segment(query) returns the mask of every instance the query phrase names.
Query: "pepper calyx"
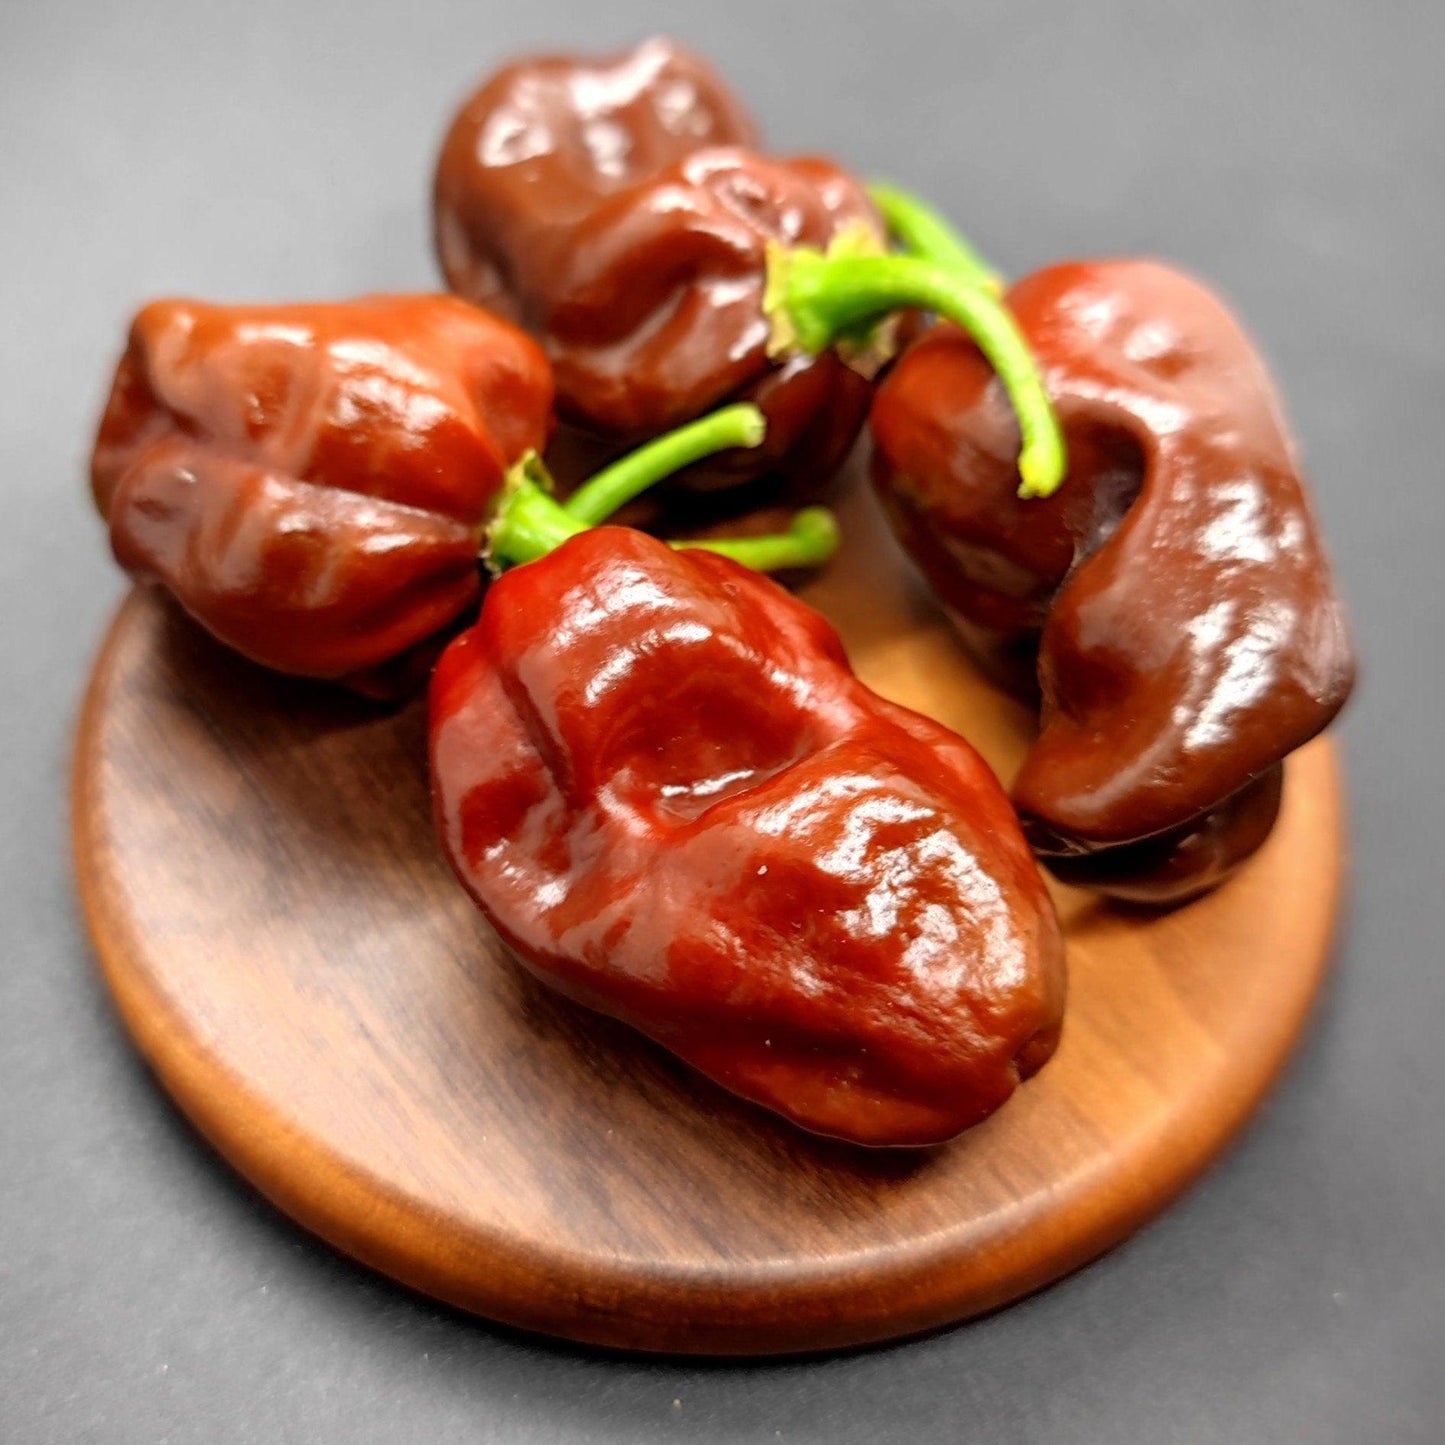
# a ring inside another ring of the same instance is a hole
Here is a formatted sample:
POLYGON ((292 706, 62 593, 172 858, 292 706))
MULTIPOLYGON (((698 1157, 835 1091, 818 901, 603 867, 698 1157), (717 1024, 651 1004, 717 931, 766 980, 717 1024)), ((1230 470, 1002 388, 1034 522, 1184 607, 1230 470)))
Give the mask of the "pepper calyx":
POLYGON ((498 576, 509 567, 539 558, 572 536, 588 528, 568 515, 554 497, 555 483, 544 461, 535 450, 528 449, 507 471, 495 511, 485 530, 481 556, 490 574, 498 576))
POLYGON ((832 346, 845 364, 870 380, 897 352, 897 317, 891 313, 830 331, 821 326, 809 310, 796 308, 795 297, 809 294, 816 285, 825 285, 830 264, 842 258, 886 255, 886 244, 871 225, 859 220, 841 228, 825 248, 770 241, 766 248, 766 270, 762 307, 770 328, 766 349, 769 358, 776 361, 801 352, 814 356, 832 346))
POLYGON ((775 253, 770 268, 768 295, 775 338, 793 337, 797 346, 812 354, 902 309, 928 310, 959 325, 979 347, 999 377, 1011 401, 1021 432, 1019 497, 1048 497, 1062 484, 1067 468, 1066 444, 1037 364, 1010 310, 988 290, 930 260, 906 254, 823 254, 809 247, 775 253))

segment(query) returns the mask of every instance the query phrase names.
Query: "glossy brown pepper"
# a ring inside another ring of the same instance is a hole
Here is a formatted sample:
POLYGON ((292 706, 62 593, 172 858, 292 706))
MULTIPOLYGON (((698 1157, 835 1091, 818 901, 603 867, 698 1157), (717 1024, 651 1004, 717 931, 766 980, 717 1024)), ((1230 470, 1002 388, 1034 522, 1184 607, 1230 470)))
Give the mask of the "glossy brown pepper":
POLYGON ((540 339, 556 373, 559 413, 567 420, 627 443, 681 424, 728 400, 753 401, 768 417, 768 438, 760 449, 730 452, 683 474, 691 486, 729 486, 766 472, 781 472, 803 487, 825 480, 842 463, 866 416, 871 385, 831 351, 773 362, 766 353, 769 328, 762 311, 766 246, 770 239, 824 247, 842 231, 864 227, 882 244, 883 228, 861 185, 827 160, 777 160, 756 153, 756 128, 707 64, 669 40, 653 39, 620 56, 596 60, 551 56, 522 61, 496 74, 463 107, 446 136, 434 184, 436 244, 447 282, 458 294, 515 318, 540 339))
POLYGON ((93 489, 118 561, 138 578, 165 586, 211 633, 255 661, 284 672, 344 681, 364 691, 385 692, 412 679, 410 666, 477 600, 481 532, 511 461, 545 443, 551 420, 551 383, 545 359, 530 338, 503 321, 450 296, 380 296, 347 303, 229 307, 187 300, 156 301, 138 313, 102 420, 92 460, 93 489))
POLYGON ((1062 937, 1049 897, 1005 795, 977 753, 945 727, 880 698, 855 678, 832 626, 772 582, 708 552, 676 552, 639 532, 600 527, 505 575, 489 590, 478 624, 451 644, 433 674, 430 753, 439 832, 457 875, 515 954, 546 982, 587 1005, 629 1022, 723 1085, 811 1130, 870 1145, 922 1145, 947 1138, 992 1112, 1053 1053, 1064 994, 1062 937))
POLYGON ((1348 637, 1296 456, 1264 363, 1227 309, 1199 283, 1158 263, 1116 261, 1053 265, 1018 282, 1006 297, 1038 361, 1067 438, 1070 473, 1049 500, 1018 500, 1018 434, 1012 411, 979 351, 953 327, 937 326, 904 357, 879 389, 872 417, 875 482, 893 526, 943 602, 994 660, 1016 663, 1036 646, 1041 728, 1013 788, 1030 839, 1059 875, 1135 901, 1170 903, 1210 888, 1265 840, 1278 808, 1281 760, 1327 725, 1350 694, 1354 669, 1348 637))

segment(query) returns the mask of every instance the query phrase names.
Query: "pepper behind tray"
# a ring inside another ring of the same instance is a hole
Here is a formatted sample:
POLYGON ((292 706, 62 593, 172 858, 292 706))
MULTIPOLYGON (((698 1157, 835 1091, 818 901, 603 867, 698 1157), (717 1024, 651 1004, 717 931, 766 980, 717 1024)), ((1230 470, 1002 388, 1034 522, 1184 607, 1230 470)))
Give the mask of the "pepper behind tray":
POLYGON ((693 487, 729 486, 767 472, 780 472, 804 489, 827 479, 844 460, 865 418, 871 386, 833 352, 771 361, 762 302, 768 241, 828 246, 840 233, 864 231, 883 244, 883 228, 861 184, 826 160, 776 160, 756 153, 756 127, 708 65, 671 41, 655 38, 620 56, 603 59, 548 57, 520 61, 495 74, 462 108, 446 136, 435 179, 435 241, 447 282, 458 294, 512 316, 538 337, 555 369, 560 415, 620 443, 673 427, 729 399, 755 401, 768 419, 768 439, 756 452, 731 452, 683 474, 693 487))

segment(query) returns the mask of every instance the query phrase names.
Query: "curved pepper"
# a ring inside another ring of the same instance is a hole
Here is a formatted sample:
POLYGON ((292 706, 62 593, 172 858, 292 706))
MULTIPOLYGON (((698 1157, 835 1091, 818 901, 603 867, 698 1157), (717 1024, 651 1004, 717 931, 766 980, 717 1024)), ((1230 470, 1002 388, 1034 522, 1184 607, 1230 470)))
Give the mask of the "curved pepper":
POLYGON ((118 561, 138 577, 163 584, 212 634, 253 660, 284 672, 345 681, 364 691, 385 692, 408 678, 409 668, 478 597, 480 535, 512 462, 545 442, 551 426, 552 385, 547 363, 533 341, 509 324, 448 296, 379 296, 346 303, 229 307, 187 300, 157 300, 137 314, 99 431, 92 462, 92 486, 118 561))
POLYGON ((775 585, 716 555, 670 550, 641 533, 601 527, 502 577, 488 594, 478 624, 448 646, 431 689, 431 761, 439 832, 459 879, 527 968, 570 997, 630 1023, 721 1084, 811 1130, 870 1145, 918 1145, 941 1141, 985 1117, 1050 1056, 1058 1037, 1064 990, 1062 941, 1055 913, 1005 795, 975 751, 948 729, 879 697, 855 678, 830 624, 775 585))
POLYGON ((757 403, 768 419, 768 441, 754 452, 731 452, 686 474, 693 486, 726 486, 775 470, 802 484, 826 479, 843 461, 866 417, 870 384, 833 351, 771 360, 762 303, 769 241, 826 247, 842 234, 867 237, 881 250, 883 228, 862 186, 826 160, 774 160, 755 153, 756 129, 707 64, 670 41, 654 39, 621 56, 599 60, 547 57, 516 63, 491 78, 464 106, 447 134, 434 183, 436 243, 446 281, 459 294, 516 318, 539 338, 555 370, 562 416, 610 437, 635 438, 675 426, 731 398, 757 403))
POLYGON ((1069 470, 1062 489, 1044 501, 1018 499, 1018 423, 977 348, 950 325, 935 326, 899 363, 878 391, 872 415, 875 483, 896 532, 954 618, 998 661, 1036 660, 1042 711, 1039 732, 1013 788, 1027 834, 1056 874, 1128 899, 1168 903, 1205 891, 1265 840, 1278 809, 1281 760, 1330 723, 1354 681, 1350 644, 1299 467, 1266 368, 1228 310, 1197 282, 1157 263, 1117 261, 1053 265, 1016 283, 1006 299, 1039 364, 1067 439, 1069 470))

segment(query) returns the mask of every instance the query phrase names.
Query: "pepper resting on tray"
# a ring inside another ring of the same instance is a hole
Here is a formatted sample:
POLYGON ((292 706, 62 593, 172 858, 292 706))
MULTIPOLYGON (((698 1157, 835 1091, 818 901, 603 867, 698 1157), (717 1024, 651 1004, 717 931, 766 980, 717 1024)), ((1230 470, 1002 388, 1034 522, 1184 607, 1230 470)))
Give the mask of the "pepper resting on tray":
POLYGON ((521 962, 561 992, 635 1026, 716 1081, 808 1129, 869 1145, 921 1145, 943 1140, 985 1117, 1054 1051, 1063 1003, 1063 945, 1054 911, 1007 799, 983 761, 949 729, 878 697, 854 677, 832 626, 776 585, 715 554, 673 551, 640 533, 600 527, 503 576, 488 593, 478 624, 451 643, 432 677, 430 753, 439 832, 459 878, 521 962))
MULTIPOLYGON (((479 551, 501 564, 528 558, 610 512, 669 472, 723 447, 749 447, 762 440, 763 420, 751 407, 727 408, 608 468, 577 493, 571 514, 546 495, 545 474, 535 456, 551 429, 550 370, 535 343, 507 322, 447 296, 380 296, 342 304, 223 306, 180 300, 154 302, 137 315, 100 428, 92 464, 93 489, 120 563, 140 578, 163 584, 214 635, 254 660, 283 672, 341 681, 381 695, 421 683, 426 665, 480 594, 479 551)), ((783 538, 711 543, 753 565, 779 567, 824 561, 834 544, 830 515, 810 508, 783 538)))
POLYGON ((964 633, 1015 682, 1036 668, 1041 728, 1012 789, 1029 838, 1058 876, 1135 902, 1178 902, 1215 885, 1266 839, 1279 807, 1283 758, 1327 726, 1349 695, 1354 675, 1350 645, 1298 461, 1265 366, 1229 311, 1199 283, 1156 262, 1108 261, 1052 265, 1014 284, 1005 299, 1037 361, 1068 443, 1068 479, 1048 500, 1019 500, 1018 425, 976 344, 952 325, 938 324, 905 354, 879 389, 872 414, 875 483, 894 529, 964 633))

